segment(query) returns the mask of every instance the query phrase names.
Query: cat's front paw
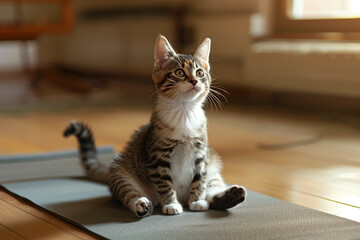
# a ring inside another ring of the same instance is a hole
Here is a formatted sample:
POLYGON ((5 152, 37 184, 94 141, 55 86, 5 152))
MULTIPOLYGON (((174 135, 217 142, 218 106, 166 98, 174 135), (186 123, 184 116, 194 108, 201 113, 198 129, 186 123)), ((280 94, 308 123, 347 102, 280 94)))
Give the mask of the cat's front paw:
POLYGON ((209 202, 205 200, 199 200, 197 201, 196 201, 189 203, 189 209, 192 211, 207 211, 209 208, 209 202))
POLYGON ((170 204, 164 205, 162 208, 162 210, 163 214, 170 215, 175 215, 179 214, 183 212, 183 208, 182 208, 181 204, 177 203, 172 203, 170 204))
POLYGON ((135 212, 138 217, 146 217, 152 214, 153 210, 153 206, 152 202, 145 197, 143 197, 139 199, 135 202, 135 212))

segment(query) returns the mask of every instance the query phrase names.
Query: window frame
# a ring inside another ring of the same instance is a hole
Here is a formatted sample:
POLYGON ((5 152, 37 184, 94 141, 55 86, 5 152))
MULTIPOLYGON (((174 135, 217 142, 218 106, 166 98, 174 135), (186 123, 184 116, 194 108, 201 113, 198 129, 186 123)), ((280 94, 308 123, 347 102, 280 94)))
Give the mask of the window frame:
POLYGON ((360 18, 326 19, 293 19, 289 18, 288 13, 290 9, 290 0, 274 0, 274 33, 279 35, 283 34, 308 36, 315 35, 322 35, 330 33, 339 33, 349 37, 354 36, 359 39, 360 35, 360 18))

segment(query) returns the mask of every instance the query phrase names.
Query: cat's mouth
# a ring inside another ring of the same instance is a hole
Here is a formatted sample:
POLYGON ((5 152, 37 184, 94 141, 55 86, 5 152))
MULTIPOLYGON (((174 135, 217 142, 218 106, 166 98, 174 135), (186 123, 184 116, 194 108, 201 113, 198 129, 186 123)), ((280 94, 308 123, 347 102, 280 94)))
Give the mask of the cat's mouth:
POLYGON ((185 98, 192 99, 192 100, 198 97, 203 91, 203 90, 200 86, 194 85, 196 86, 192 86, 186 89, 184 93, 185 93, 185 98))
POLYGON ((194 86, 192 86, 186 91, 189 92, 197 93, 202 91, 202 88, 200 86, 196 85, 194 86))
POLYGON ((199 87, 193 87, 186 92, 186 93, 189 97, 193 98, 200 94, 202 91, 203 90, 199 87))

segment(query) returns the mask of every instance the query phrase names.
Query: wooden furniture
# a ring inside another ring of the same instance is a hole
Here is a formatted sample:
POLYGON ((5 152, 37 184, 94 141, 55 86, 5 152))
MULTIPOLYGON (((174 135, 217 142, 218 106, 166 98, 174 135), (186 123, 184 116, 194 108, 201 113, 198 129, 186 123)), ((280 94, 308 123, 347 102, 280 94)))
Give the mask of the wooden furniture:
POLYGON ((13 2, 14 18, 15 16, 14 22, 10 25, 0 25, 0 41, 20 40, 24 42, 20 46, 20 56, 22 67, 23 72, 31 72, 33 73, 30 78, 33 85, 37 85, 36 84, 39 78, 39 73, 38 69, 31 69, 30 58, 28 49, 27 41, 36 39, 40 34, 62 33, 67 32, 72 30, 74 23, 74 17, 72 0, 7 0, 6 2, 13 2), (60 9, 60 18, 59 22, 53 23, 42 22, 36 23, 26 23, 24 20, 22 5, 24 3, 33 3, 31 2, 44 3, 52 3, 57 4, 60 9))
POLYGON ((50 33, 59 33, 66 32, 70 31, 73 27, 74 23, 73 10, 72 0, 11 0, 14 4, 14 8, 15 20, 14 24, 10 25, 0 25, 0 40, 27 40, 34 39, 41 34, 50 33), (24 23, 22 17, 21 4, 27 2, 43 2, 45 3, 50 2, 59 3, 60 13, 61 17, 59 23, 48 23, 44 22, 40 23, 24 23))

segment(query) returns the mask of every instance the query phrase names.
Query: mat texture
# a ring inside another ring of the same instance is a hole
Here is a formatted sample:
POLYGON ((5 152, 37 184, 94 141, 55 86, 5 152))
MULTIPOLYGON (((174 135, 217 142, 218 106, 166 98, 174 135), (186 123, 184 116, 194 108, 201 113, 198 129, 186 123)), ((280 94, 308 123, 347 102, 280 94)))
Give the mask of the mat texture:
MULTIPOLYGON (((355 222, 292 204, 250 191, 246 202, 242 205, 226 211, 191 212, 186 210, 183 214, 175 216, 163 216, 157 208, 155 214, 143 219, 138 219, 129 211, 116 202, 112 200, 107 187, 101 184, 87 180, 83 175, 77 156, 76 151, 65 152, 26 156, 0 157, 0 181, 6 189, 33 202, 38 205, 67 219, 80 224, 91 231, 110 239, 221 239, 360 239, 360 223, 355 222)), ((102 159, 109 159, 112 154, 112 148, 100 148, 102 159)))

